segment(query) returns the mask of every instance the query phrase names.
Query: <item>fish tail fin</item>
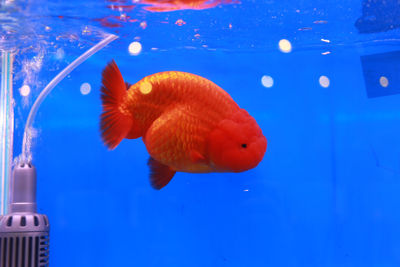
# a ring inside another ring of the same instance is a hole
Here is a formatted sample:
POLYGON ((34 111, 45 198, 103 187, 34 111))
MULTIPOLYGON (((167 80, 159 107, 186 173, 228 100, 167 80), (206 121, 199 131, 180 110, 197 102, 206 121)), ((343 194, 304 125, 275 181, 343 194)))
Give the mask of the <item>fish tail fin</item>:
POLYGON ((101 96, 103 111, 100 122, 100 126, 103 142, 107 145, 109 149, 114 149, 122 140, 128 136, 133 124, 131 116, 122 113, 120 107, 124 97, 127 92, 127 87, 119 70, 114 60, 112 60, 105 68, 102 73, 102 79, 101 96))

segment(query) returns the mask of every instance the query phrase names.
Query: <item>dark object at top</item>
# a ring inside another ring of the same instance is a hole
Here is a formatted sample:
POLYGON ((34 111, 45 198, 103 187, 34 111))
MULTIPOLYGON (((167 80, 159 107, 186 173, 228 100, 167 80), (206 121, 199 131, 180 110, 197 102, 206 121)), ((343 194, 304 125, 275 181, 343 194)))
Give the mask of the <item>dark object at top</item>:
POLYGON ((363 0, 362 5, 362 15, 355 23, 356 27, 360 33, 375 33, 382 32, 394 29, 400 27, 400 0, 363 0))

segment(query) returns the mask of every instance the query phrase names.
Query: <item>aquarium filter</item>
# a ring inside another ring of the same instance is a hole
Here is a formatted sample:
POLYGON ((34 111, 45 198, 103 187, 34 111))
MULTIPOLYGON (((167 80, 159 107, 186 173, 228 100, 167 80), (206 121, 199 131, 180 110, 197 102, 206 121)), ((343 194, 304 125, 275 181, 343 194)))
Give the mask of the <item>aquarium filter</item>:
POLYGON ((47 216, 37 213, 36 194, 36 169, 31 163, 23 163, 15 166, 13 172, 10 188, 10 200, 8 208, 8 214, 0 217, 0 267, 44 267, 49 265, 49 224, 47 216))

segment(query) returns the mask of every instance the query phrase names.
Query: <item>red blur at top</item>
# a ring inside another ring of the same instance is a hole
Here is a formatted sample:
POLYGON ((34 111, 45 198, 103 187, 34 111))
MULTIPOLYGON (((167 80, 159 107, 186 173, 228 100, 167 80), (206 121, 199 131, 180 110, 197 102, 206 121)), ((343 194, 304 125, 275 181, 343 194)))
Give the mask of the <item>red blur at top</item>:
POLYGON ((199 10, 211 8, 215 7, 221 4, 227 4, 236 3, 236 0, 143 0, 139 3, 150 5, 143 8, 148 11, 157 12, 165 12, 177 10, 190 9, 199 10))

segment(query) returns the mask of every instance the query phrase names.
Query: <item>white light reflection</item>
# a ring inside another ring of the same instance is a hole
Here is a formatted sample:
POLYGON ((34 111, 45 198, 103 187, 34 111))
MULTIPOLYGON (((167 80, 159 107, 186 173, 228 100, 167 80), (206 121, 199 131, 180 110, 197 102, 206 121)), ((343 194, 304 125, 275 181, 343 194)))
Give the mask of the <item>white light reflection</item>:
POLYGON ((319 81, 320 86, 324 87, 325 88, 329 87, 330 85, 330 79, 326 76, 320 76, 319 81))
POLYGON ((265 76, 262 76, 261 81, 262 85, 267 88, 271 88, 273 86, 274 82, 272 77, 267 75, 263 75, 265 76))
POLYGON ((140 42, 134 41, 136 42, 133 42, 129 45, 128 50, 131 55, 139 55, 142 49, 142 46, 140 42))
POLYGON ((387 77, 383 76, 381 76, 379 81, 381 86, 385 88, 388 87, 389 83, 389 81, 387 77))
POLYGON ((80 91, 82 95, 88 95, 91 91, 91 85, 88 83, 83 83, 80 87, 80 91))
POLYGON ((25 97, 29 95, 31 91, 31 89, 29 85, 23 85, 19 90, 20 94, 25 97))
POLYGON ((287 39, 283 39, 279 41, 279 47, 280 51, 284 53, 288 53, 292 51, 292 46, 290 42, 290 41, 287 40, 287 39))
POLYGON ((142 94, 149 94, 152 90, 152 84, 149 82, 144 82, 141 84, 139 89, 142 94))

